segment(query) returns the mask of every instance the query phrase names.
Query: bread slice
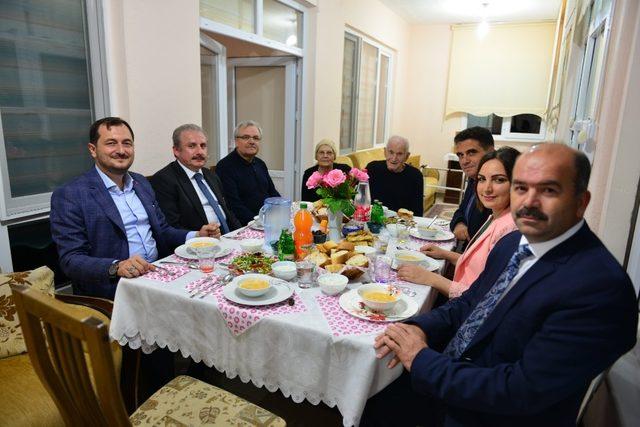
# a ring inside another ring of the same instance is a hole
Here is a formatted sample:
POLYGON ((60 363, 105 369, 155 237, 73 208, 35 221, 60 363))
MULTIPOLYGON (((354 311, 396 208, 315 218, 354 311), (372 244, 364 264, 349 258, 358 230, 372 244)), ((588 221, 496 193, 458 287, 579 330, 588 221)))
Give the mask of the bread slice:
POLYGON ((349 266, 353 266, 365 268, 369 266, 369 260, 365 255, 361 254, 355 254, 357 255, 353 256, 347 260, 346 264, 349 266))
POLYGON ((397 212, 399 218, 406 220, 413 220, 414 215, 413 211, 403 208, 399 208, 397 212))
POLYGON ((349 252, 347 251, 341 250, 343 251, 337 251, 331 255, 331 264, 345 264, 348 259, 348 256, 349 252))
POLYGON ((330 249, 335 249, 338 245, 337 243, 331 240, 328 240, 323 244, 325 249, 328 251, 332 250, 330 249))
POLYGON ((354 244, 350 242, 345 240, 346 241, 343 241, 338 244, 336 249, 341 250, 352 251, 355 249, 355 245, 354 244))
POLYGON ((329 264, 324 267, 328 272, 333 273, 339 273, 342 269, 344 266, 344 264, 329 264))
POLYGON ((345 276, 350 280, 353 280, 358 278, 365 272, 357 268, 348 266, 340 273, 345 276))
POLYGON ((321 267, 325 266, 331 262, 330 258, 325 254, 320 252, 312 252, 312 253, 308 255, 304 258, 307 262, 308 261, 314 262, 317 266, 321 267))

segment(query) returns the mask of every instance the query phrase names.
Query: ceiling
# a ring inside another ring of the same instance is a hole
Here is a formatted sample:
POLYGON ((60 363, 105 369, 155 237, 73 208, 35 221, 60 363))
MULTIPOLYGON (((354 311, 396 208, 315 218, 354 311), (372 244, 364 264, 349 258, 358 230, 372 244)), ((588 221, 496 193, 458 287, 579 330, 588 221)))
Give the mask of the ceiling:
POLYGON ((387 7, 412 24, 438 24, 471 23, 480 22, 486 14, 487 22, 514 22, 548 20, 556 20, 562 0, 381 0, 387 7), (485 8, 482 3, 488 3, 485 8))

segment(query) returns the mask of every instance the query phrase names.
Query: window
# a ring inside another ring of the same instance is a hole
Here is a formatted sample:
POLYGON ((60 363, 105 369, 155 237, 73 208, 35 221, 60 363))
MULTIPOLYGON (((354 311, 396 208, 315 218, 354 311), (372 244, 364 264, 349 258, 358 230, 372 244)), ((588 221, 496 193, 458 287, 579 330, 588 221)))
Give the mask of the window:
POLYGON ((18 2, 0 2, 0 15, 2 22, 0 33, 0 161, 3 170, 0 175, 1 219, 15 218, 47 211, 52 190, 88 169, 93 162, 87 151, 88 128, 95 118, 106 115, 106 86, 98 42, 98 13, 96 0, 30 0, 18 2))
POLYGON ((532 114, 521 114, 512 116, 502 117, 492 114, 485 116, 476 116, 471 114, 467 114, 467 123, 466 127, 480 126, 489 129, 497 140, 533 140, 537 141, 544 140, 546 135, 546 127, 544 122, 539 116, 532 114))
POLYGON ((376 144, 382 144, 386 142, 388 131, 389 103, 391 86, 392 52, 379 44, 362 36, 346 31, 344 44, 342 98, 341 115, 340 142, 340 151, 344 153, 372 147, 376 144))

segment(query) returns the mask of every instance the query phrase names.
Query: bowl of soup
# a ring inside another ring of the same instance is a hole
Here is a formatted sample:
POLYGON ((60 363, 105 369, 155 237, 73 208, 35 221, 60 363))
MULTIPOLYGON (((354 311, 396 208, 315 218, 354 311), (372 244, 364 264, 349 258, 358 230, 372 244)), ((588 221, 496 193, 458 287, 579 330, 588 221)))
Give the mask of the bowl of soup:
POLYGON ((198 250, 203 250, 207 251, 210 250, 216 252, 220 249, 220 242, 218 239, 209 237, 196 237, 186 241, 186 247, 188 252, 192 254, 196 254, 198 250))
POLYGON ((424 238, 435 238, 438 232, 438 229, 433 227, 422 226, 418 226, 417 229, 420 236, 424 238))
POLYGON ((399 299, 399 294, 388 286, 377 284, 367 284, 362 286, 358 289, 358 293, 364 304, 371 309, 379 311, 384 311, 392 309, 399 299))
POLYGON ((405 264, 409 264, 420 265, 426 261, 427 261, 427 256, 422 253, 418 251, 404 250, 397 250, 394 256, 395 262, 396 267, 400 268, 399 267, 405 264))
POLYGON ((346 287, 349 279, 345 276, 340 274, 332 273, 326 273, 318 276, 318 283, 323 293, 330 295, 335 295, 343 291, 346 287))
POLYGON ((237 288, 239 292, 246 296, 251 297, 258 297, 265 294, 271 288, 271 284, 269 280, 269 276, 258 274, 244 274, 237 283, 237 288))

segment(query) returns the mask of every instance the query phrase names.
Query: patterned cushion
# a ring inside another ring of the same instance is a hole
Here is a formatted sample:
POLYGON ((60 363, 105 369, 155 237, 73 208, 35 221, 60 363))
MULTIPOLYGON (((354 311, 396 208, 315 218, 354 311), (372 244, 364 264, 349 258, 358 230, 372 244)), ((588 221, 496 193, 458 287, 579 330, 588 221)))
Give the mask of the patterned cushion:
POLYGON ((160 389, 137 409, 130 418, 133 425, 156 425, 187 426, 208 424, 226 426, 286 426, 285 421, 275 415, 228 392, 187 376, 179 376, 160 389))
POLYGON ((13 302, 11 291, 10 284, 26 284, 42 292, 53 296, 54 288, 54 273, 48 267, 44 266, 30 271, 0 274, 0 359, 6 357, 25 353, 26 349, 15 306, 13 302))

